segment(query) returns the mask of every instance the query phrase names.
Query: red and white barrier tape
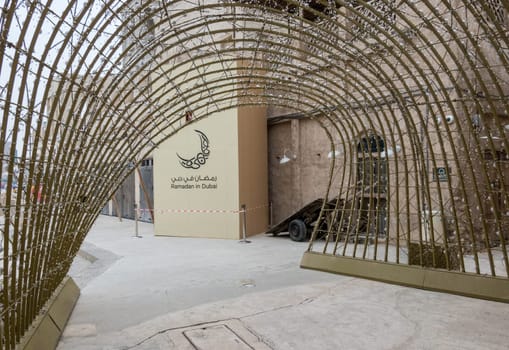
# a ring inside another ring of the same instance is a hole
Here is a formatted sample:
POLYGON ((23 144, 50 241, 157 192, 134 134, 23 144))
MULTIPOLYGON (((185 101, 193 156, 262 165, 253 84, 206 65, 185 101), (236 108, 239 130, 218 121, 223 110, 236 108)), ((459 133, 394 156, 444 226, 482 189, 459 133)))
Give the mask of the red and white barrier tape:
MULTIPOLYGON (((231 210, 225 209, 152 209, 138 208, 137 211, 141 213, 144 212, 152 212, 160 214, 169 213, 231 213, 236 214, 244 212, 244 209, 231 210)), ((257 210, 263 208, 268 207, 268 205, 263 205, 250 208, 246 208, 246 212, 257 210)))

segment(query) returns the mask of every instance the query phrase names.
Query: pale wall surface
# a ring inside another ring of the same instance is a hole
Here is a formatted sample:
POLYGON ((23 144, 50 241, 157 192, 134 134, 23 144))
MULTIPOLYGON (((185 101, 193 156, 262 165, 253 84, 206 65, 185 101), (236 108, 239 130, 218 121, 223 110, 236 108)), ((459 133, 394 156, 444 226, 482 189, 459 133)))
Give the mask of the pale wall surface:
MULTIPOLYGON (((320 124, 313 120, 308 119, 304 120, 295 120, 268 126, 269 152, 269 181, 270 197, 273 207, 273 224, 276 224, 292 214, 300 208, 318 198, 324 198, 326 193, 331 162, 327 155, 331 148, 330 141, 320 124), (279 164, 284 152, 292 161, 284 164, 279 164)), ((340 172, 343 166, 343 161, 336 161, 335 171, 340 172)), ((335 185, 341 180, 341 176, 334 176, 335 185)), ((334 192, 333 196, 338 195, 334 192)))
POLYGON ((238 210, 239 199, 237 114, 235 110, 229 110, 216 115, 193 123, 162 144, 154 153, 154 185, 155 223, 154 231, 156 235, 184 236, 237 239, 239 235, 239 214, 234 212, 238 210), (185 168, 180 164, 177 153, 183 158, 189 159, 201 152, 201 146, 199 134, 195 130, 201 131, 208 137, 210 154, 205 163, 198 169, 185 168), (178 212, 178 210, 186 211, 197 210, 208 211, 198 213, 178 212), (227 212, 214 212, 223 210, 227 212))

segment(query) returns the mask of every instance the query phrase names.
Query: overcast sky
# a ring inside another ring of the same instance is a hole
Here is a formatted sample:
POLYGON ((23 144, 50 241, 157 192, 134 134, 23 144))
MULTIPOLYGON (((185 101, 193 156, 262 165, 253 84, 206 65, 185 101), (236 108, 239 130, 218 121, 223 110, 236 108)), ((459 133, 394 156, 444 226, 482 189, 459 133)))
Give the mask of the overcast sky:
MULTIPOLYGON (((35 35, 37 39, 33 56, 37 61, 41 57, 49 44, 48 56, 44 59, 45 64, 52 66, 56 65, 56 70, 63 73, 71 54, 75 49, 82 33, 87 29, 89 24, 104 6, 104 1, 94 1, 91 9, 78 25, 74 24, 76 17, 82 12, 84 0, 73 1, 71 12, 65 17, 65 22, 57 32, 55 39, 50 43, 51 36, 65 9, 68 5, 68 1, 54 0, 49 7, 49 12, 44 21, 41 30, 37 36, 35 32, 44 6, 37 2, 36 9, 29 24, 27 32, 22 39, 22 51, 26 51, 35 35), (63 56, 57 61, 58 53, 62 49, 65 35, 72 31, 72 42, 66 45, 63 56)), ((35 98, 36 104, 35 112, 38 112, 44 90, 47 86, 47 79, 51 70, 44 68, 39 88, 34 90, 36 74, 40 67, 38 62, 34 60, 30 64, 30 73, 28 77, 28 83, 23 92, 23 100, 21 104, 24 107, 28 106, 30 100, 35 98)), ((16 10, 13 23, 9 29, 8 42, 16 46, 19 42, 21 30, 27 21, 28 6, 30 6, 31 1, 20 1, 16 10)), ((8 84, 13 67, 13 59, 16 53, 15 49, 7 48, 5 52, 5 59, 1 67, 0 76, 0 106, 3 111, 8 84)), ((10 109, 8 128, 10 132, 9 141, 14 133, 13 127, 17 102, 20 95, 21 80, 26 56, 22 54, 16 67, 16 75, 10 109)), ((101 47, 115 28, 115 19, 110 12, 100 20, 100 25, 109 21, 108 29, 101 33, 101 37, 95 44, 85 61, 88 65, 100 53, 106 53, 101 47)), ((18 132, 18 139, 15 145, 19 152, 23 144, 28 141, 21 138, 26 125, 22 124, 18 132)), ((85 40, 80 49, 81 54, 87 48, 89 43, 85 40)), ((90 37, 96 36, 98 30, 92 29, 90 37)), ((83 59, 77 59, 73 64, 73 69, 76 69, 77 62, 83 59)), ((89 67, 85 65, 80 71, 86 71, 89 67)), ((26 109, 22 108, 22 118, 26 113, 26 109)), ((44 119, 44 115, 37 116, 44 119)), ((0 117, 0 124, 4 121, 0 117)), ((35 125, 35 120, 31 125, 35 125)))

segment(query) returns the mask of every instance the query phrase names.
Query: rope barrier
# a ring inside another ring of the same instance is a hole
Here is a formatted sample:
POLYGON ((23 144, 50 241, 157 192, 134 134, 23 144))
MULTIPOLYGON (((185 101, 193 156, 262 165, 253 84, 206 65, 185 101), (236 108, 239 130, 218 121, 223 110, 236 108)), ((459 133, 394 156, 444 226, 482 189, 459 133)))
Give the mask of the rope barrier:
POLYGON ((263 208, 267 208, 270 206, 267 204, 265 205, 260 205, 255 207, 242 209, 243 208, 237 209, 161 209, 153 208, 155 209, 142 208, 134 209, 140 213, 147 212, 151 212, 160 214, 175 213, 188 213, 192 214, 201 213, 225 213, 236 214, 258 210, 263 208))

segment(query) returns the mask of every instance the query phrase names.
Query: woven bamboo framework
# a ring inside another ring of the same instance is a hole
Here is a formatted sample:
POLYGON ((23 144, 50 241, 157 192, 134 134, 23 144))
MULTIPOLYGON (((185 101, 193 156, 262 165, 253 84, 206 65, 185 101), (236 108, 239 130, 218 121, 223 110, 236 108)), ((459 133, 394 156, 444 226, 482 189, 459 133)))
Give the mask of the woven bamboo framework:
POLYGON ((146 1, 102 0, 98 1, 4 0, 0 8, 0 103, 1 211, 2 263, 0 348, 13 349, 66 275, 75 255, 102 207, 133 169, 159 144, 185 126, 190 112, 196 121, 215 112, 241 106, 267 105, 291 110, 319 123, 328 135, 333 155, 324 205, 309 246, 310 252, 449 270, 505 278, 509 276, 507 245, 509 238, 509 113, 508 108, 509 72, 508 0, 475 1, 333 0, 146 1))

